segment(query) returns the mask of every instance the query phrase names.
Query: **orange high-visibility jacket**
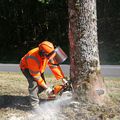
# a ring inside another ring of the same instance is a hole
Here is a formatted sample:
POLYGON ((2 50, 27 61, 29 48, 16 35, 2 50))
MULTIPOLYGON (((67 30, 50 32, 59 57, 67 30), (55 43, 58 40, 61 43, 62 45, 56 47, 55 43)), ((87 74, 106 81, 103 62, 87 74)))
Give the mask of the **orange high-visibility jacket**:
MULTIPOLYGON (((57 80, 60 79, 64 78, 64 75, 60 67, 61 66, 51 64, 51 63, 47 58, 43 57, 42 58, 39 54, 39 48, 37 48, 39 47, 35 48, 31 50, 24 56, 22 58, 20 62, 20 67, 23 71, 25 69, 29 69, 30 74, 34 77, 33 78, 37 81, 38 85, 42 85, 40 84, 44 81, 43 80, 41 76, 42 73, 44 72, 47 65, 49 66, 52 72, 55 76, 57 80)), ((53 61, 52 62, 53 64, 53 61)))

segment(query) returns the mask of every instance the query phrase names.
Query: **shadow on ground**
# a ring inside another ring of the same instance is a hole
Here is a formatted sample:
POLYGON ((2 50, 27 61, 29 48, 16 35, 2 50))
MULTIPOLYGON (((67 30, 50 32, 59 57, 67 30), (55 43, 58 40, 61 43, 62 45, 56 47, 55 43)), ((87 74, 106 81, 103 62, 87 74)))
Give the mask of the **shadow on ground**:
POLYGON ((0 96, 0 109, 9 107, 10 108, 14 108, 26 111, 29 110, 30 110, 30 108, 29 97, 27 96, 19 96, 7 95, 4 95, 0 96))

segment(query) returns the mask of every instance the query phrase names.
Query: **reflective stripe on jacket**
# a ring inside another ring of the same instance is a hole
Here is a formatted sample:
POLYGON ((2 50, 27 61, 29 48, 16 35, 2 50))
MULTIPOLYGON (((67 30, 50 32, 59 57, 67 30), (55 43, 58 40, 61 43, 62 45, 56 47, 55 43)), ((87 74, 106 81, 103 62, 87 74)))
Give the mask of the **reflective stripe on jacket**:
POLYGON ((38 83, 40 85, 43 81, 43 80, 41 76, 42 73, 44 72, 47 65, 49 66, 53 74, 55 75, 56 79, 59 79, 64 78, 64 75, 59 65, 55 65, 51 64, 54 63, 56 62, 53 60, 52 63, 50 63, 52 62, 47 60, 49 59, 41 57, 39 54, 39 48, 37 48, 39 47, 35 48, 31 50, 23 57, 22 58, 20 62, 20 68, 24 70, 25 69, 29 69, 30 74, 31 74, 38 83))

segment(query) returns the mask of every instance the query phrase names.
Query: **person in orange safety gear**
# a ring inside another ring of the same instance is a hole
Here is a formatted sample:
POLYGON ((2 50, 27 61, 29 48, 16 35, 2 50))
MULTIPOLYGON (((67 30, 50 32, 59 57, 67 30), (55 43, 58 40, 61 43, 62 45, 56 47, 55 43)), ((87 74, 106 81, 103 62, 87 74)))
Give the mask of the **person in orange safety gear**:
MULTIPOLYGON (((58 58, 62 56, 61 55, 56 53, 60 53, 62 51, 63 55, 65 53, 59 48, 55 49, 52 43, 48 41, 43 41, 43 42, 39 44, 39 46, 31 50, 25 55, 22 58, 20 62, 20 67, 22 72, 27 79, 28 80, 29 88, 28 86, 29 91, 30 101, 32 107, 34 108, 39 106, 39 99, 38 94, 45 90, 48 95, 50 95, 52 91, 51 87, 47 86, 44 76, 45 69, 47 65, 48 65, 52 72, 56 78, 58 80, 62 80, 63 84, 67 82, 60 66, 59 67, 59 63, 57 61, 58 58), (57 59, 53 59, 55 58, 53 57, 57 56, 57 59)), ((62 57, 63 62, 67 57, 63 60, 63 58, 62 57)))

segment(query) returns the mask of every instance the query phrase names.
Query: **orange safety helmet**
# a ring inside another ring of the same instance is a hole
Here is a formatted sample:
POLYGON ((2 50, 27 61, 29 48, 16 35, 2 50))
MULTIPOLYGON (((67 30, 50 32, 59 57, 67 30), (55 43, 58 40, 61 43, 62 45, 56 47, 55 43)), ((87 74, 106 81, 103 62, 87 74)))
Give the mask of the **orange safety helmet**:
POLYGON ((46 53, 44 54, 48 54, 47 55, 53 51, 54 51, 54 47, 52 43, 48 41, 43 41, 43 42, 39 44, 39 49, 40 51, 44 51, 46 53))
POLYGON ((67 56, 61 48, 59 47, 54 48, 53 44, 51 42, 47 41, 43 41, 43 42, 39 44, 39 47, 40 55, 43 56, 47 57, 49 60, 54 59, 54 61, 58 62, 56 63, 61 63, 65 61, 67 58, 67 56))

